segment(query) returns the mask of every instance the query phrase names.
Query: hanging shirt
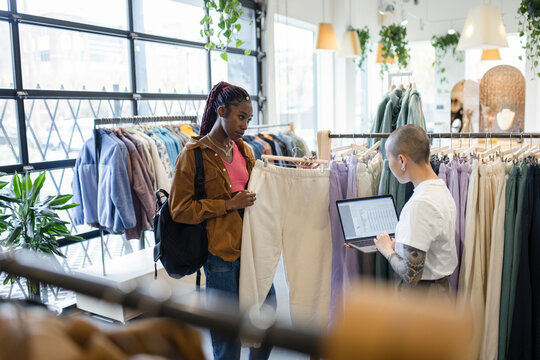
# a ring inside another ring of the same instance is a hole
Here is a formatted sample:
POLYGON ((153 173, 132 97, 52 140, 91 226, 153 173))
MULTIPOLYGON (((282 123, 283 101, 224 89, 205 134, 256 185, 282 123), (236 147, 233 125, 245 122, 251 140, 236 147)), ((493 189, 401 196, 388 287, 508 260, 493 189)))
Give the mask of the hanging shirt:
POLYGON ((235 142, 233 140, 233 159, 230 164, 222 159, 225 166, 229 175, 231 186, 231 192, 234 193, 245 189, 249 178, 249 174, 246 165, 246 160, 238 148, 235 142))

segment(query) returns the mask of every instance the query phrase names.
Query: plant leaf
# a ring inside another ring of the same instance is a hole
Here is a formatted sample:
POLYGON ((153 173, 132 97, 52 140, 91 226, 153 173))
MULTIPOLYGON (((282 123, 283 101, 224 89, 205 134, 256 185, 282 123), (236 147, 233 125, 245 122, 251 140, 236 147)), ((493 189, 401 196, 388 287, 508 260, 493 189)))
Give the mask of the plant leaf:
POLYGON ((21 197, 21 184, 19 176, 16 171, 15 173, 12 180, 13 187, 13 191, 16 197, 19 198, 21 197))
POLYGON ((5 241, 6 244, 10 245, 14 243, 18 238, 20 235, 22 231, 22 226, 19 225, 14 228, 8 237, 5 241))
POLYGON ((228 61, 228 57, 226 52, 222 52, 220 55, 221 59, 225 60, 223 61, 228 61))
POLYGON ((244 51, 244 55, 247 56, 251 54, 251 50, 249 49, 245 49, 244 51))
POLYGON ((68 194, 66 195, 59 195, 54 197, 52 201, 50 201, 49 206, 56 206, 64 204, 72 198, 73 196, 72 194, 68 194))

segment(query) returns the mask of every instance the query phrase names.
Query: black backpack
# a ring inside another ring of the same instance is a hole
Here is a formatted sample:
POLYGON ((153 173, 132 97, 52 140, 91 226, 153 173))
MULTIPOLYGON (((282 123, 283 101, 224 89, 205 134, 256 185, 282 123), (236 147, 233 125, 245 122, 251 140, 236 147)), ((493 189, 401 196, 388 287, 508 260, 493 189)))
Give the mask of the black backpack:
MULTIPOLYGON (((155 241, 154 251, 155 273, 155 278, 157 278, 157 261, 160 260, 168 275, 174 278, 179 278, 197 272, 197 288, 199 288, 201 275, 200 269, 206 261, 208 252, 208 243, 205 222, 198 224, 188 224, 178 223, 173 220, 170 213, 168 200, 169 194, 163 189, 156 190, 157 204, 157 210, 153 218, 155 241)), ((202 152, 200 148, 195 148, 194 151, 196 163, 195 186, 196 199, 201 199, 205 197, 204 182, 204 170, 202 156, 202 152)))

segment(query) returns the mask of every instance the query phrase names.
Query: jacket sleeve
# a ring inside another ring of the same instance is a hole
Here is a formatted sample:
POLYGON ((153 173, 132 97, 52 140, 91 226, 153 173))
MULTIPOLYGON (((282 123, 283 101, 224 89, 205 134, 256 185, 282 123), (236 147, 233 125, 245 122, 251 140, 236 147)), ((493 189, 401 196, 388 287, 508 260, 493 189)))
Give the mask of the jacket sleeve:
POLYGON ((425 130, 425 122, 424 117, 422 111, 422 106, 420 96, 418 93, 412 93, 410 99, 409 98, 407 124, 413 124, 417 125, 421 127, 425 130))
POLYGON ((113 170, 109 180, 111 181, 110 192, 110 196, 114 209, 113 214, 114 218, 113 233, 123 233, 125 230, 136 226, 136 219, 133 206, 133 199, 131 193, 131 187, 129 182, 128 171, 126 166, 127 158, 126 160, 127 154, 119 146, 114 151, 111 165, 113 170))
MULTIPOLYGON (((207 199, 195 200, 195 166, 194 151, 184 149, 178 158, 175 168, 169 200, 169 209, 173 220, 180 223, 193 224, 197 224, 207 219, 223 216, 227 213, 225 206, 225 200, 221 199, 207 199)), ((204 153, 203 155, 203 163, 204 161, 204 153)), ((207 175, 205 170, 205 176, 207 175)))

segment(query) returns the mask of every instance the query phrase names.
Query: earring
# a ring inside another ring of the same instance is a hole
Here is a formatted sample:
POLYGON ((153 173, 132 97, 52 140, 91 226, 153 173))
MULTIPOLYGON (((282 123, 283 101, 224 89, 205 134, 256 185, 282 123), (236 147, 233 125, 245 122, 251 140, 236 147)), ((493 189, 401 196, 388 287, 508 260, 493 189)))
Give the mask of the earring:
POLYGON ((402 171, 405 171, 405 167, 403 165, 401 168, 402 171))

